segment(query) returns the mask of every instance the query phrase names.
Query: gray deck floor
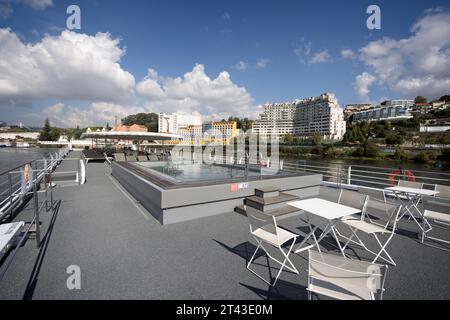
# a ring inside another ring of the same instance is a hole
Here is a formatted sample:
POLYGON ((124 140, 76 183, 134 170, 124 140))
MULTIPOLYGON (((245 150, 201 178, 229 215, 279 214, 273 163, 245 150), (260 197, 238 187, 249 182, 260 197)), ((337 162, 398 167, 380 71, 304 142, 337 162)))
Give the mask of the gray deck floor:
MULTIPOLYGON (((22 247, 0 285, 0 299, 231 299, 306 299, 307 266, 306 253, 292 256, 294 263, 300 271, 299 275, 283 272, 276 286, 271 288, 244 268, 255 247, 250 240, 247 219, 239 214, 231 213, 172 225, 162 226, 132 199, 109 174, 109 170, 103 163, 89 163, 87 167, 87 184, 55 189, 54 198, 58 203, 56 211, 41 214, 43 241, 41 248, 36 250, 35 241, 31 239, 22 247), (81 290, 69 290, 65 284, 69 275, 65 272, 69 265, 78 265, 81 270, 81 290)), ((389 251, 399 266, 389 268, 386 287, 385 299, 450 299, 450 253, 420 244, 417 239, 415 225, 406 220, 400 225, 400 233, 392 240, 389 251)), ((282 221, 285 226, 299 233, 302 223, 298 217, 282 221)), ((259 257, 255 269, 268 276, 267 259, 259 257)), ((28 220, 32 213, 32 206, 28 205, 15 220, 28 220)), ((74 164, 63 162, 58 171, 71 170, 74 164)), ((354 253, 364 257, 364 253, 356 249, 354 253)), ((279 268, 272 264, 272 274, 279 268)), ((78 153, 72 152, 69 157, 75 157, 78 153)), ((329 250, 337 251, 330 245, 329 250)))

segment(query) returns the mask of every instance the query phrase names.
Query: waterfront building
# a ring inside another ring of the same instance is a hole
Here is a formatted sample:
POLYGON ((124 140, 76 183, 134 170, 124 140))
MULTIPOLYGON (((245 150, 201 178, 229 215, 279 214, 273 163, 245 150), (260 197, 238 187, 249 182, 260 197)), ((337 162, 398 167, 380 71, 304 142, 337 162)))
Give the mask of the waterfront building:
POLYGON ((159 113, 158 132, 163 133, 176 133, 178 130, 178 116, 175 112, 174 114, 159 113))
POLYGON ((450 131, 450 118, 442 118, 440 119, 432 119, 426 120, 424 124, 420 126, 420 132, 431 132, 429 133, 445 132, 450 131))
POLYGON ((302 137, 309 138, 318 132, 324 139, 335 140, 339 140, 343 138, 346 130, 346 125, 343 112, 334 94, 330 93, 325 93, 317 97, 312 97, 304 99, 299 99, 292 102, 269 104, 264 105, 264 113, 260 115, 261 119, 254 122, 252 129, 255 134, 273 134, 280 135, 291 134, 302 137))
POLYGON ((353 114, 360 111, 364 111, 373 108, 373 105, 369 103, 364 103, 366 104, 347 104, 344 110, 344 116, 347 121, 351 116, 353 114))
POLYGON ((355 113, 353 116, 352 122, 362 122, 366 121, 367 122, 385 120, 399 120, 413 118, 410 107, 399 105, 391 105, 389 106, 379 106, 372 109, 355 113))
POLYGON ((252 132, 259 134, 270 134, 278 135, 293 134, 293 130, 294 122, 293 124, 295 109, 296 111, 296 101, 292 102, 280 103, 270 103, 263 106, 264 110, 262 114, 260 114, 260 120, 254 122, 252 126, 252 132))
POLYGON ((204 141, 209 143, 230 144, 234 138, 238 136, 237 123, 236 121, 226 121, 225 120, 218 122, 212 122, 203 124, 203 129, 204 141))

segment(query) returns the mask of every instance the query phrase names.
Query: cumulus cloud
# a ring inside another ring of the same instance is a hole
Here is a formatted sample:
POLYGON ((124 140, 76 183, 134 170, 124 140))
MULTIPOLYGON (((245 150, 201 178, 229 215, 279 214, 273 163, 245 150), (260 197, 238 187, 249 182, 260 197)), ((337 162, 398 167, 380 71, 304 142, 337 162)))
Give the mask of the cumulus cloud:
POLYGON ((125 50, 119 46, 120 39, 113 39, 109 33, 98 33, 94 36, 72 32, 67 30, 62 32, 59 36, 46 35, 42 40, 36 43, 23 43, 17 35, 8 28, 0 28, 0 105, 16 105, 29 103, 30 101, 44 99, 67 99, 114 102, 123 102, 134 91, 135 81, 134 76, 121 68, 120 63, 121 57, 125 54, 125 50))
POLYGON ((222 15, 222 18, 225 20, 230 21, 231 19, 231 17, 229 13, 228 12, 224 12, 222 15))
MULTIPOLYGON (((36 10, 42 10, 50 6, 53 6, 53 1, 51 0, 15 0, 15 2, 24 4, 31 7, 36 10)), ((0 19, 5 19, 9 17, 14 11, 13 6, 13 1, 11 0, 0 0, 0 19)))
POLYGON ((417 95, 423 95, 431 99, 448 93, 450 80, 450 13, 440 9, 426 10, 426 13, 411 27, 411 37, 397 40, 390 38, 385 38, 371 42, 359 50, 360 58, 379 81, 380 85, 385 85, 405 97, 413 97, 417 95))
POLYGON ((299 58, 300 62, 306 64, 316 64, 325 63, 331 61, 331 56, 327 50, 320 50, 313 53, 312 46, 312 42, 306 42, 302 37, 300 45, 295 47, 293 51, 295 55, 299 58))
POLYGON ((137 93, 147 99, 146 107, 154 112, 173 112, 182 111, 188 113, 198 112, 208 118, 224 118, 230 115, 245 116, 249 117, 256 116, 252 98, 245 88, 240 87, 233 83, 228 72, 224 71, 219 74, 216 79, 211 79, 205 72, 205 67, 201 64, 197 64, 192 71, 186 73, 181 77, 174 78, 168 77, 161 77, 155 70, 150 69, 145 79, 137 84, 137 93))
POLYGON ((318 52, 313 55, 310 60, 311 65, 312 64, 325 63, 330 61, 331 59, 331 57, 327 50, 323 50, 323 51, 318 52))
POLYGON ((267 67, 267 65, 269 65, 272 61, 269 59, 260 59, 256 64, 256 68, 258 69, 262 69, 267 67))
POLYGON ((22 0, 22 2, 36 10, 41 10, 51 6, 53 6, 53 0, 22 0))
POLYGON ((116 114, 120 120, 130 114, 145 112, 149 112, 145 108, 137 106, 132 106, 122 105, 104 102, 94 102, 86 109, 58 103, 47 107, 43 109, 42 113, 38 114, 33 113, 28 115, 28 118, 36 123, 42 123, 45 118, 49 118, 52 124, 59 127, 76 127, 78 124, 80 127, 97 126, 104 126, 106 123, 113 124, 116 114))
POLYGON ((231 67, 234 69, 240 71, 246 71, 248 69, 249 65, 247 62, 241 61, 240 62, 233 66, 231 67))
POLYGON ((357 56, 356 55, 353 50, 349 49, 342 49, 341 52, 341 57, 345 58, 346 59, 353 59, 357 56))
POLYGON ((369 96, 370 91, 369 87, 376 81, 376 77, 366 72, 363 72, 363 73, 357 76, 355 81, 353 85, 361 100, 365 102, 366 102, 370 101, 369 96))

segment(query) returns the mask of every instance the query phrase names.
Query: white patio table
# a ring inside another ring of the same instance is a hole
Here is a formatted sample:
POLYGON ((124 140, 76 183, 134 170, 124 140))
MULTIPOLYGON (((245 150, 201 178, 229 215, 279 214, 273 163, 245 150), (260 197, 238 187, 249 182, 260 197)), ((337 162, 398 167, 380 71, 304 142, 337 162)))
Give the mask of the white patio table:
POLYGON ((419 226, 420 230, 424 231, 426 224, 430 229, 431 226, 423 215, 423 211, 419 209, 419 205, 423 200, 423 196, 434 196, 440 193, 439 192, 432 190, 413 188, 407 187, 396 186, 392 187, 385 188, 385 190, 392 192, 397 200, 402 204, 403 208, 403 212, 400 216, 398 220, 402 218, 407 214, 413 219, 415 223, 419 226), (423 226, 418 220, 414 213, 415 211, 422 220, 423 226))
POLYGON ((311 198, 311 199, 289 202, 288 205, 292 206, 304 211, 308 215, 313 215, 322 218, 325 222, 325 226, 322 230, 322 234, 317 239, 315 232, 322 225, 318 224, 313 227, 310 222, 309 218, 307 222, 310 232, 299 245, 295 252, 298 253, 309 249, 315 246, 318 248, 319 252, 321 252, 319 243, 331 232, 338 245, 339 249, 345 258, 345 255, 335 232, 335 226, 337 222, 344 217, 356 214, 361 213, 361 210, 318 198, 311 198), (303 247, 307 240, 311 238, 312 236, 316 244, 303 247))

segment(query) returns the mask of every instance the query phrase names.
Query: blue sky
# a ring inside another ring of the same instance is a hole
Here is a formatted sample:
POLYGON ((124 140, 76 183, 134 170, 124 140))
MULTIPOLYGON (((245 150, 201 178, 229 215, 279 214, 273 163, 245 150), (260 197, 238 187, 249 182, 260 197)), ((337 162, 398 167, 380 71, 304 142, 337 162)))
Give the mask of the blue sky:
MULTIPOLYGON (((110 0, 76 1, 25 0, 0 0, 0 17, 2 4, 13 10, 0 18, 0 28, 10 30, 25 47, 45 43, 44 38, 57 39, 66 28, 66 8, 72 3, 81 7, 81 30, 74 31, 97 41, 97 32, 109 33, 109 41, 120 39, 116 46, 121 49, 120 59, 102 56, 108 63, 119 64, 120 71, 107 79, 104 72, 80 74, 76 80, 99 77, 95 83, 104 83, 103 91, 119 94, 121 89, 134 91, 125 98, 91 94, 85 95, 82 87, 60 95, 61 90, 40 95, 43 90, 30 93, 27 86, 35 88, 41 85, 52 86, 51 82, 23 78, 23 73, 30 72, 40 79, 42 70, 9 68, 5 78, 16 86, 14 96, 0 83, 0 119, 13 123, 20 121, 31 124, 40 124, 44 116, 50 116, 55 124, 68 127, 78 121, 83 125, 92 122, 102 122, 116 112, 120 116, 136 111, 175 111, 198 112, 220 118, 228 112, 254 117, 258 112, 257 106, 263 103, 284 101, 331 92, 336 94, 341 104, 369 101, 376 102, 384 98, 410 98, 420 91, 430 99, 449 93, 442 90, 449 81, 449 75, 428 66, 413 73, 406 71, 408 65, 428 55, 425 51, 421 57, 402 48, 401 39, 409 39, 418 45, 422 41, 419 32, 428 28, 442 28, 420 20, 430 16, 432 20, 446 20, 449 9, 449 1, 365 1, 361 0, 329 1, 318 0, 312 1, 159 1, 137 0, 126 1, 110 0), (165 88, 176 78, 193 71, 197 63, 204 67, 194 72, 199 80, 205 75, 212 81, 225 71, 230 76, 225 85, 199 87, 193 79, 189 87, 206 93, 189 93, 189 89, 173 86, 171 91, 165 88), (368 30, 366 8, 375 3, 381 8, 381 30, 368 30), (140 90, 135 88, 146 77, 150 68, 159 74, 153 80, 140 90), (376 44, 390 51, 383 57, 375 56, 370 44, 376 44), (134 79, 125 84, 116 83, 118 74, 128 73, 134 79), (406 67, 393 73, 384 66, 389 63, 406 67), (152 91, 156 83, 164 92, 164 98, 152 91), (413 26, 422 22, 418 31, 412 31, 413 26), (342 52, 345 48, 349 50, 345 58, 342 52), (115 84, 107 88, 108 80, 115 84)), ((85 63, 67 55, 67 61, 50 56, 55 66, 48 67, 50 62, 33 64, 37 68, 49 67, 51 76, 58 70, 71 69, 75 63, 85 63)), ((446 63, 449 56, 448 45, 439 37, 435 40, 440 46, 436 56, 446 63)), ((4 41, 0 40, 0 55, 2 46, 13 50, 20 47, 16 40, 4 41)), ((0 57, 0 62, 12 65, 21 65, 21 61, 8 62, 18 57, 0 57)), ((35 50, 22 48, 31 59, 35 59, 35 50)), ((66 86, 77 87, 73 77, 66 86)))

